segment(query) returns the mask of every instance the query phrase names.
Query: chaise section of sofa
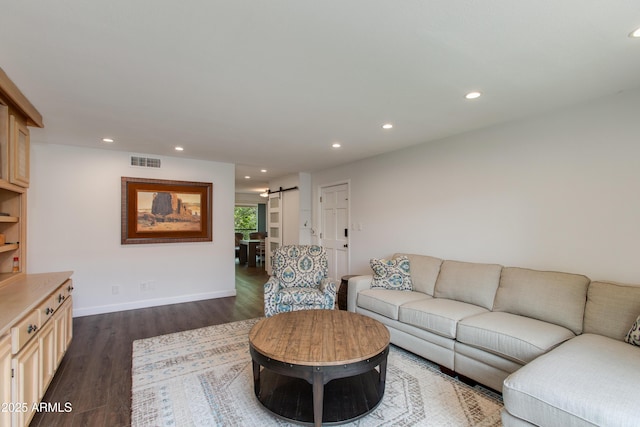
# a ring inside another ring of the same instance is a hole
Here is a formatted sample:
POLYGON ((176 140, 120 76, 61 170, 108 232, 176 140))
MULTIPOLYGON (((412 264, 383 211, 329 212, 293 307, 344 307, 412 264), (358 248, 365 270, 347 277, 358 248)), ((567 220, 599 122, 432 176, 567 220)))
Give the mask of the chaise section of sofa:
MULTIPOLYGON (((638 416, 635 407, 637 399, 637 388, 640 383, 639 350, 626 343, 595 334, 583 334, 563 344, 551 352, 536 359, 511 375, 506 379, 503 389, 503 397, 506 411, 514 418, 539 426, 614 426, 618 427, 638 425, 638 416)), ((519 424, 503 416, 503 425, 508 426, 519 424)))
POLYGON ((624 338, 640 313, 640 287, 606 282, 592 282, 589 286, 585 308, 583 334, 564 343, 552 351, 534 360, 505 379, 503 389, 504 407, 503 424, 508 427, 529 425, 546 426, 638 426, 638 417, 635 408, 638 384, 640 384, 640 348, 624 342, 624 338))

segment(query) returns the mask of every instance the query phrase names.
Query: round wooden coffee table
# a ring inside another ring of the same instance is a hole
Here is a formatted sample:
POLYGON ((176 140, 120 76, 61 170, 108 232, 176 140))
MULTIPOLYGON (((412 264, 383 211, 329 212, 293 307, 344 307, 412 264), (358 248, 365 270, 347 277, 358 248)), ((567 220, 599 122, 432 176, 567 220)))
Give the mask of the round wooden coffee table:
POLYGON ((375 409, 384 394, 387 358, 389 349, 389 332, 383 324, 371 318, 351 312, 336 310, 306 310, 278 314, 260 321, 249 332, 250 351, 253 365, 254 391, 258 399, 265 407, 278 416, 291 421, 318 426, 344 423, 363 416, 375 409))

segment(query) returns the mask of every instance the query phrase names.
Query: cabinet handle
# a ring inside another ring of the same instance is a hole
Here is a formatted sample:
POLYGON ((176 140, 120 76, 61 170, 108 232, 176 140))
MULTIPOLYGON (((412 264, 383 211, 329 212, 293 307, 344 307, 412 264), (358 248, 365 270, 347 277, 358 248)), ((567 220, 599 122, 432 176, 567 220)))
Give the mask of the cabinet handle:
POLYGON ((61 294, 59 294, 58 299, 58 303, 62 303, 60 302, 64 301, 65 297, 61 294))
POLYGON ((75 288, 71 285, 69 285, 67 289, 69 292, 73 291, 74 289, 75 288))
POLYGON ((48 306, 45 310, 45 314, 48 315, 54 311, 50 308, 48 306))
POLYGON ((28 325, 27 332, 29 334, 37 330, 37 325, 28 325))

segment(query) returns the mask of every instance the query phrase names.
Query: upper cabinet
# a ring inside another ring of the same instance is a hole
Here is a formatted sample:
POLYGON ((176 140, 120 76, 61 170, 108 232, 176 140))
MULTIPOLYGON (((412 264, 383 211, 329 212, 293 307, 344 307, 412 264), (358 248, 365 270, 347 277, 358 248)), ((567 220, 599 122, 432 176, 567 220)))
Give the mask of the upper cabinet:
POLYGON ((42 116, 0 67, 0 180, 27 188, 29 184, 29 159, 30 149, 29 126, 44 127, 42 116))
POLYGON ((26 235, 27 229, 26 210, 27 192, 30 176, 30 139, 29 126, 43 127, 42 116, 9 78, 0 67, 0 286, 23 274, 26 270, 26 235))
POLYGON ((10 114, 9 119, 9 163, 8 167, 9 171, 9 181, 14 184, 24 187, 28 187, 29 183, 29 162, 30 146, 29 131, 25 123, 14 116, 10 114))

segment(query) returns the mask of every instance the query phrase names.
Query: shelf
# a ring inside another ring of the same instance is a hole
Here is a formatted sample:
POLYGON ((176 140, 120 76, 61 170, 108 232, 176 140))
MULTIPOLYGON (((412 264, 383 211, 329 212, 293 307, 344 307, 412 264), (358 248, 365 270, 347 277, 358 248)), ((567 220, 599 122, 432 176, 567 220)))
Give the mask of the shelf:
POLYGON ((19 248, 19 244, 15 243, 11 243, 13 244, 8 244, 0 245, 0 253, 7 252, 11 251, 16 250, 19 248))
POLYGON ((15 193, 21 194, 25 192, 26 189, 24 188, 8 182, 6 179, 0 178, 0 189, 11 191, 15 193))
POLYGON ((19 222, 19 217, 11 216, 4 216, 0 215, 0 223, 15 223, 19 222))

